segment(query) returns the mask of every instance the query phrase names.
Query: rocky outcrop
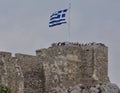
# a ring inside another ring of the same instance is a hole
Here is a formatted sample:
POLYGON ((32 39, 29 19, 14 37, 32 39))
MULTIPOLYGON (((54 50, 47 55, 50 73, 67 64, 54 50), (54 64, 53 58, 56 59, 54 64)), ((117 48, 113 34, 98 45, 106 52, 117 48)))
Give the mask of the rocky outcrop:
POLYGON ((52 89, 50 93, 120 93, 120 91, 119 87, 115 84, 111 83, 106 83, 108 84, 98 84, 95 86, 88 86, 86 87, 82 85, 81 84, 74 87, 71 87, 65 90, 64 89, 56 88, 52 89))

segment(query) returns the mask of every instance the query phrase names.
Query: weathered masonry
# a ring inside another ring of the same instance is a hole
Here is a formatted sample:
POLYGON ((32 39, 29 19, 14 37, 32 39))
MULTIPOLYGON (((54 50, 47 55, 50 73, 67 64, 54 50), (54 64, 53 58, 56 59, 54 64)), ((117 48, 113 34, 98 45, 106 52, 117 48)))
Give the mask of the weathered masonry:
POLYGON ((58 44, 54 44, 50 47, 46 49, 41 49, 36 51, 36 56, 27 55, 23 54, 16 54, 14 58, 13 56, 12 58, 11 53, 5 52, 0 52, 0 82, 5 85, 10 87, 12 89, 12 93, 47 93, 53 89, 56 88, 66 89, 70 87, 74 86, 78 84, 82 84, 88 86, 93 86, 94 84, 101 83, 105 83, 109 82, 108 73, 108 48, 104 44, 98 43, 83 44, 75 43, 60 43, 58 44))

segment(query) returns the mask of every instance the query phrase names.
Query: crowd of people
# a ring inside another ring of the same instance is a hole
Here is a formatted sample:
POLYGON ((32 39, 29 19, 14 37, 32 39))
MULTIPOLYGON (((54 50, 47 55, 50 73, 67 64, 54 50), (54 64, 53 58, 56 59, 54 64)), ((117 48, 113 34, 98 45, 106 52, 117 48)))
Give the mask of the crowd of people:
POLYGON ((93 42, 91 43, 81 44, 77 42, 59 42, 57 43, 52 43, 51 47, 52 45, 52 47, 59 46, 74 45, 81 46, 85 46, 94 45, 98 45, 105 46, 105 45, 101 43, 97 43, 93 42))

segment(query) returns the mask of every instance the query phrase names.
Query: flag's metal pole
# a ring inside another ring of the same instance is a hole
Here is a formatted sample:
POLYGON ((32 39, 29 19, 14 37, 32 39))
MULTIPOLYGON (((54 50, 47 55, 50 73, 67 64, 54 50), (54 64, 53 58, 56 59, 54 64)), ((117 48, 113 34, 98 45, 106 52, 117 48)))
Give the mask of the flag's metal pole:
POLYGON ((68 7, 69 11, 69 15, 68 24, 68 36, 69 34, 68 39, 69 43, 70 41, 70 32, 71 28, 70 30, 71 20, 70 22, 71 18, 71 15, 70 17, 71 11, 71 0, 69 0, 69 9, 68 7))

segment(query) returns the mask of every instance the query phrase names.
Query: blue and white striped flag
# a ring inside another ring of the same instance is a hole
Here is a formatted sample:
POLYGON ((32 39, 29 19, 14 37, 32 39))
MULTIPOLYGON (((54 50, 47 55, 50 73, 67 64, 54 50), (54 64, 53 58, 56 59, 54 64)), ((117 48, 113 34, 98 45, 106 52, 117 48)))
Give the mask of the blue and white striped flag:
POLYGON ((56 11, 58 12, 53 13, 50 17, 49 27, 51 27, 59 25, 66 23, 67 23, 65 17, 66 19, 66 13, 68 9, 63 9, 65 10, 56 11))

